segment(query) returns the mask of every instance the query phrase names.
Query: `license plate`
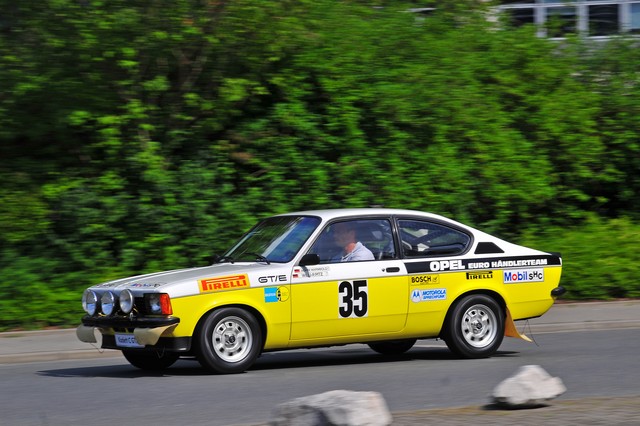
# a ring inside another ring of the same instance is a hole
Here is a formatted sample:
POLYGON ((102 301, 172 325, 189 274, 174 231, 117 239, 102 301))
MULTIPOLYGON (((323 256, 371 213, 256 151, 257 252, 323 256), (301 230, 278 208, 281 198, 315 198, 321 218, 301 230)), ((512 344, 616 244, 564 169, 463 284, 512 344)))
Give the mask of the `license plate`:
POLYGON ((136 348, 144 348, 144 345, 139 344, 133 334, 116 334, 115 337, 117 347, 136 348))

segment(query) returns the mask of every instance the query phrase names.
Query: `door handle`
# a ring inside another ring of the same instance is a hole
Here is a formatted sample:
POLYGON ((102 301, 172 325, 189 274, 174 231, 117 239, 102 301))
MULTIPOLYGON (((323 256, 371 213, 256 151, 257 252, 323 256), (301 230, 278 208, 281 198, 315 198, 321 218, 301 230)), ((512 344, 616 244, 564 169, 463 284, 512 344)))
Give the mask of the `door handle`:
POLYGON ((400 268, 398 267, 390 267, 385 269, 387 273, 392 273, 399 272, 400 270, 400 268))

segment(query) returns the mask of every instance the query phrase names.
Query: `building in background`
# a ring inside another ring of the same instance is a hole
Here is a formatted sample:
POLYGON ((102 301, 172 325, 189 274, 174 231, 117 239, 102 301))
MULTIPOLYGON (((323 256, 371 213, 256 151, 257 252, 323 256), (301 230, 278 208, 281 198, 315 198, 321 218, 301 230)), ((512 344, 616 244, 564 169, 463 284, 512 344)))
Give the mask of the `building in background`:
POLYGON ((565 37, 572 34, 594 37, 609 37, 625 33, 640 33, 640 1, 624 0, 506 0, 499 2, 498 10, 507 14, 507 19, 513 26, 520 26, 528 24, 535 24, 538 28, 538 35, 544 37, 565 37))

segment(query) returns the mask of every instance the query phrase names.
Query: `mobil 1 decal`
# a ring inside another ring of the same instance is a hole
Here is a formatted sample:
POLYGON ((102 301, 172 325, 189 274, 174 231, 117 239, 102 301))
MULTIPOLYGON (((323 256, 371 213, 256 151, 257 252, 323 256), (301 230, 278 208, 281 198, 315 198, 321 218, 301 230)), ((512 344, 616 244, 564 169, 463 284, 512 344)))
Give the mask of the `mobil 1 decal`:
POLYGON ((477 270, 517 268, 548 266, 558 266, 561 264, 559 256, 551 255, 533 255, 529 256, 497 257, 492 258, 454 259, 440 259, 428 261, 409 262, 405 263, 409 274, 422 273, 445 272, 451 272, 469 270, 477 270))
POLYGON ((357 318, 366 317, 368 314, 368 284, 367 280, 356 280, 352 281, 343 281, 338 283, 338 294, 339 298, 338 305, 339 307, 338 312, 340 318, 357 318))
POLYGON ((544 281, 544 268, 532 268, 529 269, 504 270, 503 275, 505 284, 513 283, 534 282, 540 282, 544 281))

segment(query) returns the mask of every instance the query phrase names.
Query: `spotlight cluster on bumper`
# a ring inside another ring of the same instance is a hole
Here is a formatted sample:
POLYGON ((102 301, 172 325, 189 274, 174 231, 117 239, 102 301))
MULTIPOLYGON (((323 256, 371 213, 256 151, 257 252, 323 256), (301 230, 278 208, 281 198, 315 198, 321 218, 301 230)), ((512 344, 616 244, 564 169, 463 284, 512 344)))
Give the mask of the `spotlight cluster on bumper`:
POLYGON ((170 298, 167 293, 147 293, 137 296, 127 289, 119 291, 109 290, 102 292, 86 289, 82 297, 82 307, 87 314, 81 319, 84 326, 121 329, 139 328, 137 327, 151 328, 171 325, 180 323, 179 318, 174 317, 170 298))
POLYGON ((164 293, 146 293, 141 297, 136 298, 130 290, 126 289, 119 292, 117 294, 113 291, 109 290, 100 294, 90 289, 86 289, 83 294, 82 301, 83 310, 90 316, 101 316, 128 315, 133 312, 145 315, 173 315, 169 294, 164 293))

